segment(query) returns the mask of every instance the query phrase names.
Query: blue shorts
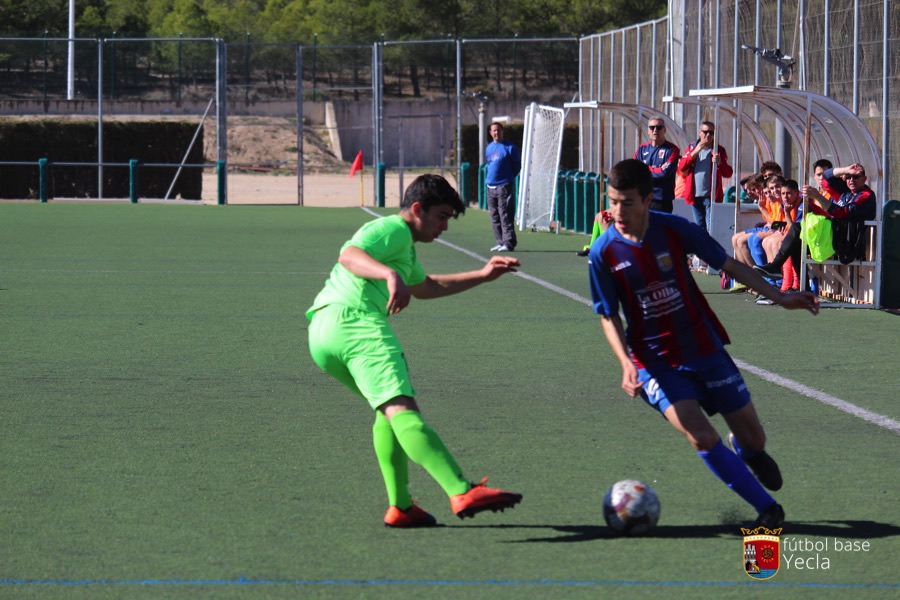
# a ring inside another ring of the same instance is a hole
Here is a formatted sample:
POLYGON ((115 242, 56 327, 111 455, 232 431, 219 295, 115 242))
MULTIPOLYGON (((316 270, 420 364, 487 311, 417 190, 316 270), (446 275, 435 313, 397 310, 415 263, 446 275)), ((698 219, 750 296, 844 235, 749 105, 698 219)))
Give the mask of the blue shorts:
POLYGON ((770 230, 769 226, 761 226, 753 228, 745 230, 744 229, 744 233, 751 234, 752 234, 770 230))
POLYGON ((644 400, 662 414, 673 404, 682 400, 693 399, 698 401, 705 412, 710 416, 720 413, 727 415, 749 404, 751 397, 741 374, 729 355, 724 350, 684 366, 674 367, 663 365, 638 370, 638 378, 644 384, 640 393, 644 400))

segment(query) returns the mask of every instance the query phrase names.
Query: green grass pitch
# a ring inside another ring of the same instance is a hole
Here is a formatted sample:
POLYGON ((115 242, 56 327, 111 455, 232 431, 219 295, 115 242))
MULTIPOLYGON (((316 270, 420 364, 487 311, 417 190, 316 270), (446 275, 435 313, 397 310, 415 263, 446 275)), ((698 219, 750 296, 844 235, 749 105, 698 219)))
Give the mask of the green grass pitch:
MULTIPOLYGON (((386 497, 371 447, 371 410, 318 370, 307 354, 305 310, 322 285, 344 241, 372 215, 361 209, 0 203, 0 597, 8 598, 334 598, 591 598, 614 595, 737 598, 896 598, 900 584, 900 483, 897 387, 898 317, 881 311, 828 309, 818 317, 752 304, 750 296, 720 292, 717 277, 696 276, 732 337, 731 354, 738 360, 795 383, 780 385, 745 371, 745 376, 787 483, 776 495, 787 511, 780 572, 769 582, 751 581, 742 571, 741 526, 753 520, 752 510, 719 483, 680 437, 658 415, 620 391, 620 370, 588 305, 586 260, 575 256, 584 236, 522 233, 517 254, 529 279, 510 276, 455 297, 413 304, 392 321, 405 347, 423 412, 470 477, 525 494, 517 509, 459 522, 439 487, 419 467, 411 466, 413 495, 445 526, 428 530, 396 531, 381 526, 386 497), (658 529, 647 538, 613 538, 603 524, 601 504, 606 487, 623 478, 640 478, 655 487, 663 508, 658 529), (823 403, 815 395, 882 417, 880 425, 823 403), (830 544, 822 552, 784 549, 790 541, 830 544), (836 550, 837 542, 868 542, 867 550, 836 550)), ((419 258, 431 273, 478 268, 493 242, 487 214, 474 210, 457 220, 439 243, 419 247, 419 258)))

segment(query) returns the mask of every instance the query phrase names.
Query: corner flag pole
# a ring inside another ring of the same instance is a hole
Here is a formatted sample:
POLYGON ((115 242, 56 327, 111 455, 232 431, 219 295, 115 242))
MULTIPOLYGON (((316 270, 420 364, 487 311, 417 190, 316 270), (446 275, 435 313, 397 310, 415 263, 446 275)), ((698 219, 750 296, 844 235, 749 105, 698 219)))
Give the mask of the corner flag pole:
POLYGON ((357 171, 361 171, 360 182, 360 206, 364 206, 363 177, 362 173, 363 169, 363 153, 361 149, 358 153, 351 166, 349 176, 352 178, 357 171))

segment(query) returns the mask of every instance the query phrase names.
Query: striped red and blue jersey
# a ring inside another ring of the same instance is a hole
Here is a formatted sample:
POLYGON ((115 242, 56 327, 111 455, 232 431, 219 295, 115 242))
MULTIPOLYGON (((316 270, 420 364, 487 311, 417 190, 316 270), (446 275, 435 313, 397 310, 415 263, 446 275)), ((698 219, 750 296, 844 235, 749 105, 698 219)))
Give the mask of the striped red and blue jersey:
POLYGON ((592 245, 589 256, 589 275, 594 312, 607 316, 617 316, 622 310, 626 323, 626 338, 634 361, 640 368, 658 364, 681 366, 721 350, 731 340, 696 284, 687 263, 687 254, 694 254, 715 269, 721 270, 728 256, 723 248, 704 231, 694 224, 678 216, 650 211, 648 229, 642 241, 637 243, 625 239, 613 225, 592 245))
POLYGON ((639 146, 635 152, 633 158, 642 162, 650 168, 651 175, 653 182, 653 201, 671 204, 675 196, 674 192, 677 166, 680 150, 676 145, 669 141, 665 141, 657 147, 651 142, 647 142, 639 146))

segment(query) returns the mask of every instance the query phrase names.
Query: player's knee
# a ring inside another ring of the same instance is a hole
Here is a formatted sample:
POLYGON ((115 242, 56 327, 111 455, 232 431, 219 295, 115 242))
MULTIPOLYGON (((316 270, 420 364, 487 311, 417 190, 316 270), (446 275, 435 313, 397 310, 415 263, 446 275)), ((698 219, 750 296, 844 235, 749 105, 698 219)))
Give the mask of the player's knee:
POLYGON ((738 442, 743 449, 749 452, 759 452, 765 448, 766 438, 764 431, 760 428, 757 430, 745 432, 738 438, 738 442))
POLYGON ((707 452, 712 450, 718 444, 719 436, 715 430, 691 432, 686 432, 686 437, 696 451, 707 452))
POLYGON ((379 406, 378 408, 385 416, 389 421, 397 414, 404 411, 409 410, 419 411, 415 398, 404 396, 398 396, 379 406))

